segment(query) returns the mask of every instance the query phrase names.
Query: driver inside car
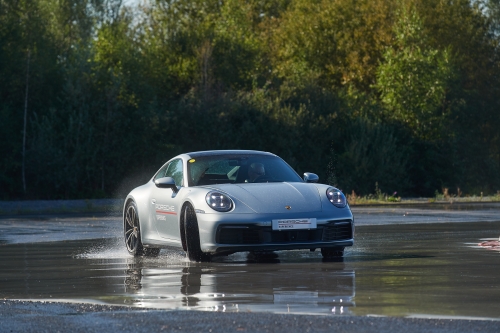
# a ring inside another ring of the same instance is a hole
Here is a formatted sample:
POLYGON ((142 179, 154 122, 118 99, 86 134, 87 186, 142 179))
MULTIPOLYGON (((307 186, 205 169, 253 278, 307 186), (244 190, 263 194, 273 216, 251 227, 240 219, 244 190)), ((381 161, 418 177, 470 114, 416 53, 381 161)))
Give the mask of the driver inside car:
POLYGON ((265 171, 264 166, 262 163, 251 163, 248 169, 248 177, 249 177, 246 181, 246 182, 251 183, 255 182, 258 178, 263 176, 265 175, 265 171))

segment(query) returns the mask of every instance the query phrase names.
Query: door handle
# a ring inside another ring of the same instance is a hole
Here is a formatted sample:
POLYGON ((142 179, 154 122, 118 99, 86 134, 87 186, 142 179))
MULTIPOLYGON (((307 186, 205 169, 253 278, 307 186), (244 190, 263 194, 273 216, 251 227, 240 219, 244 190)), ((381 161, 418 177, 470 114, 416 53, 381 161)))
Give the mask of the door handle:
POLYGON ((154 205, 156 203, 156 199, 152 199, 151 203, 154 205))

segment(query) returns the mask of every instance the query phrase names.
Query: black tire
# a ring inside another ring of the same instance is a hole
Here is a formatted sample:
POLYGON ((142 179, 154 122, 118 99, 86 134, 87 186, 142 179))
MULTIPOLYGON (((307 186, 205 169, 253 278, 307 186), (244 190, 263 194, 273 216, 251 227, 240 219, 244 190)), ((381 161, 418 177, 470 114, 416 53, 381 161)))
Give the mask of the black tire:
POLYGON ((323 257, 323 258, 327 259, 338 258, 342 258, 344 254, 344 248, 342 247, 338 247, 336 248, 321 248, 321 253, 323 257))
POLYGON ((156 248, 145 248, 142 243, 140 231, 140 226, 138 212, 135 202, 130 201, 126 207, 124 214, 124 237, 125 243, 127 250, 131 255, 136 256, 150 256, 154 257, 159 255, 160 249, 156 248))
POLYGON ((196 262, 201 262, 210 261, 211 257, 210 255, 202 252, 200 245, 199 229, 197 221, 196 214, 193 208, 190 204, 186 204, 184 208, 184 213, 183 217, 184 219, 185 235, 188 260, 196 262))

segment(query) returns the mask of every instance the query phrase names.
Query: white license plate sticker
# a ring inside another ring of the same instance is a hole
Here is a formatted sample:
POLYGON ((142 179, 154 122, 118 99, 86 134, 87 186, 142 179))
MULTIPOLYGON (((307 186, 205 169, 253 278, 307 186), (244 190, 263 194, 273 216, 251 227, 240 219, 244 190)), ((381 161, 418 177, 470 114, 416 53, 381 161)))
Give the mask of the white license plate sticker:
POLYGON ((306 229, 316 229, 317 227, 317 223, 316 218, 310 218, 308 219, 286 219, 272 220, 272 229, 275 230, 285 230, 306 229))

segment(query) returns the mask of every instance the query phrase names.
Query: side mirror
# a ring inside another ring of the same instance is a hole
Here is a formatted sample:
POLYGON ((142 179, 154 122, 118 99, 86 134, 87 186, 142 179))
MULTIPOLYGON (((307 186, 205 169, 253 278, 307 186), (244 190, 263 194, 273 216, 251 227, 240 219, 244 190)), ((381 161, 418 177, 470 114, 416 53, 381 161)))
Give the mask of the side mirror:
POLYGON ((317 183, 319 179, 318 175, 317 175, 313 173, 305 172, 304 175, 304 181, 307 183, 317 183))
POLYGON ((159 188, 171 188, 174 193, 178 192, 178 189, 175 183, 175 180, 171 177, 164 177, 157 179, 154 181, 155 185, 159 188))

